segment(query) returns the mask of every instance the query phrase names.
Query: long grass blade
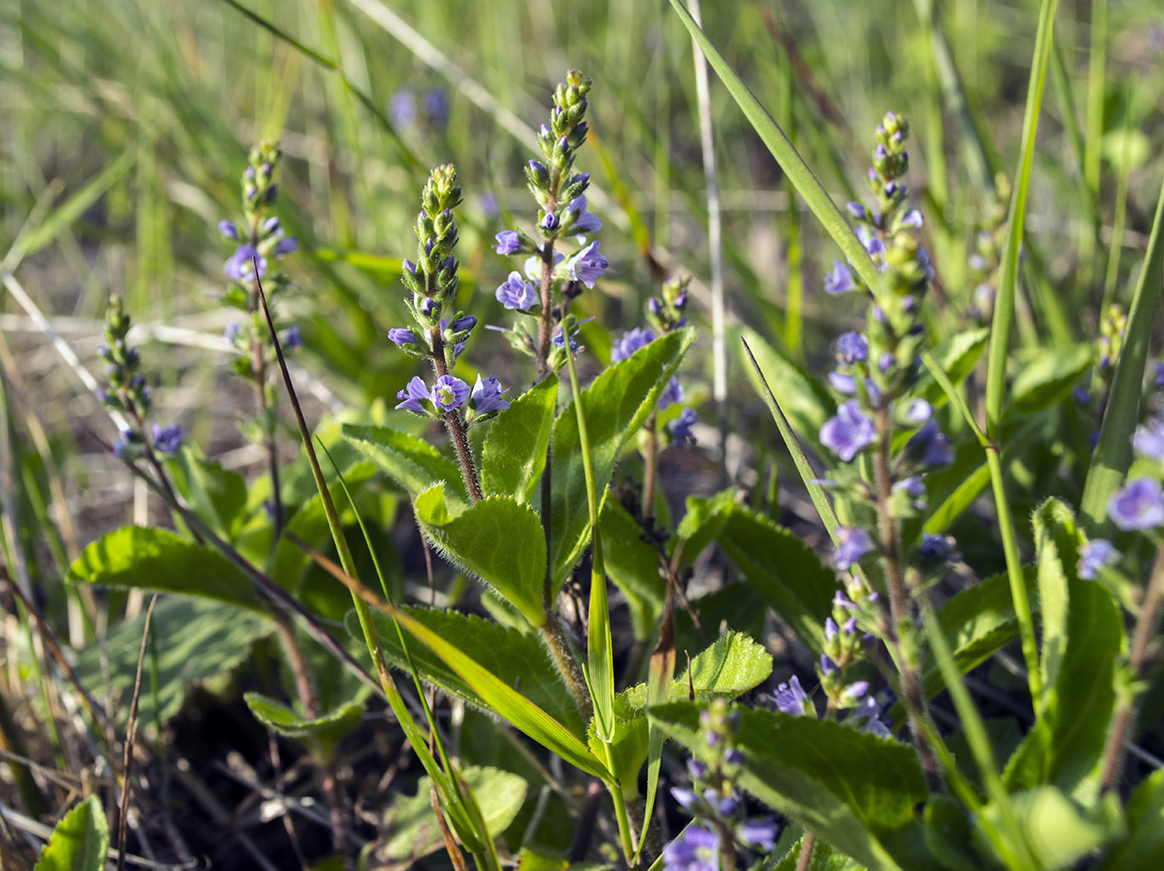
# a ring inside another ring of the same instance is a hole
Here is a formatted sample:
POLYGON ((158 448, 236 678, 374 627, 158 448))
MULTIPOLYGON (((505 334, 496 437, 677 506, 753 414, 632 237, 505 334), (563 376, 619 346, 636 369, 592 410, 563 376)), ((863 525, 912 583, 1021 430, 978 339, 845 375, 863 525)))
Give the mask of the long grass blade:
POLYGON ((998 443, 1010 334, 1013 323, 1018 277, 1020 245, 1023 238, 1027 200, 1038 124, 1054 35, 1054 22, 1059 0, 1042 0, 1025 111, 1020 158, 1003 259, 1001 264, 993 320, 987 377, 986 400, 987 434, 992 443, 987 452, 1013 603, 1018 621, 1032 698, 1040 699, 1041 683, 1034 629, 999 453, 998 443))

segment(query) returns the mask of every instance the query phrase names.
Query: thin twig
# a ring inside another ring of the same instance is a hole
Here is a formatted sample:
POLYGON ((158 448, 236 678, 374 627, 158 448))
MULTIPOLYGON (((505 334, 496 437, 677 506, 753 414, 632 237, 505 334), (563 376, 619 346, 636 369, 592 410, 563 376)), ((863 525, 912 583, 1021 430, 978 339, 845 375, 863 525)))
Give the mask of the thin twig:
POLYGON ((138 711, 143 668, 154 609, 159 595, 155 593, 151 597, 145 616, 142 641, 137 664, 134 687, 128 722, 123 763, 124 779, 121 798, 119 824, 119 852, 116 871, 124 871, 126 855, 127 828, 130 796, 132 791, 131 778, 132 755, 136 734, 138 711))

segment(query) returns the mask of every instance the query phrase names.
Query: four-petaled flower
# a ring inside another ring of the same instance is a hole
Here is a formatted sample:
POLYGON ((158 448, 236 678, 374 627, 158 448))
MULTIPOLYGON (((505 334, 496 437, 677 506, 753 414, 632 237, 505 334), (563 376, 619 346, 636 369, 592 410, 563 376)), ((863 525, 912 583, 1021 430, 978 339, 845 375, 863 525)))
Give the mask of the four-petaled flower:
POLYGON ((498 232, 495 237, 495 243, 493 247, 496 252, 501 255, 511 255, 522 250, 522 242, 519 232, 515 230, 498 232))
POLYGON ((868 344, 864 336, 854 331, 843 333, 837 340, 837 356, 840 362, 847 364, 864 361, 868 356, 868 344))
POLYGON ((459 406, 469 398, 471 390, 467 383, 451 375, 443 375, 438 378, 431 391, 430 398, 439 411, 451 411, 459 406))
POLYGON ((649 329, 635 327, 624 334, 611 348, 611 362, 617 362, 627 359, 634 353, 656 339, 654 333, 649 329))
POLYGON ((569 227, 570 232, 580 235, 590 234, 602 228, 602 221, 595 215, 587 210, 587 200, 585 195, 580 195, 571 201, 567 209, 568 213, 575 216, 569 227))
POLYGON ((874 547, 872 538, 865 529, 858 527, 837 526, 836 531, 837 542, 833 557, 833 564, 839 570, 846 570, 857 563, 872 551, 874 547))
POLYGON ((876 441, 876 429, 873 421, 864 414, 856 400, 848 400, 839 407, 837 415, 822 426, 820 436, 822 444, 834 451, 845 462, 849 462, 862 450, 876 441))
POLYGON ((594 241, 581 250, 571 258, 568 268, 571 278, 584 284, 592 289, 596 280, 602 276, 608 267, 608 261, 599 251, 600 242, 594 241))
POLYGON ((664 848, 665 871, 719 871, 719 857, 720 839, 719 835, 698 825, 692 824, 677 838, 664 848))
POLYGON ((665 388, 660 393, 656 406, 659 411, 664 410, 673 403, 682 402, 685 396, 685 392, 676 378, 672 377, 665 388))
POLYGON ((532 283, 524 281, 520 273, 513 271, 505 282, 498 287, 495 293, 497 300, 501 302, 506 309, 522 311, 527 311, 539 302, 537 290, 532 283))
POLYGON ((496 377, 491 375, 484 382, 479 374, 471 393, 470 404, 477 415, 482 415, 509 408, 510 402, 501 398, 504 393, 509 392, 509 387, 503 390, 500 383, 496 377))
POLYGON ((788 683, 780 683, 774 693, 776 705, 784 713, 795 716, 803 716, 812 712, 811 705, 807 694, 803 689, 797 676, 794 675, 788 683))
POLYGON ((1101 569, 1116 564, 1119 559, 1119 553, 1111 542, 1103 539, 1095 539, 1079 547, 1079 560, 1077 566, 1078 577, 1088 580, 1093 580, 1101 569))
POLYGON ((681 446, 693 445, 697 442, 690 428, 698 421, 696 412, 692 408, 687 408, 682 411, 679 418, 671 422, 670 429, 676 445, 681 446))
POLYGON ((419 413, 425 414, 426 410, 421 404, 422 399, 431 401, 429 389, 421 377, 413 377, 409 382, 406 387, 397 393, 397 399, 403 400, 394 407, 398 409, 404 409, 419 413))
POLYGON ((1152 420, 1137 428, 1134 434, 1132 443, 1134 452, 1143 457, 1159 461, 1164 461, 1164 422, 1157 420, 1152 420))
POLYGON ((152 434, 155 448, 162 453, 175 453, 179 448, 185 436, 184 428, 179 424, 173 424, 164 428, 155 423, 152 427, 152 434))
POLYGON ((254 265, 253 260, 257 257, 258 267, 258 275, 261 279, 265 273, 267 262, 265 258, 258 254, 257 249, 249 244, 244 244, 238 248, 232 257, 225 262, 224 269, 224 274, 229 278, 235 281, 251 280, 254 276, 254 265))
POLYGON ((833 270, 824 278, 824 291, 834 296, 856 290, 857 286, 853 278, 851 270, 844 264, 839 261, 834 260, 833 270))
POLYGON ((1164 520, 1164 499, 1159 482, 1149 478, 1139 478, 1129 482, 1112 496, 1108 503, 1108 516, 1122 531, 1148 529, 1161 525, 1164 520))

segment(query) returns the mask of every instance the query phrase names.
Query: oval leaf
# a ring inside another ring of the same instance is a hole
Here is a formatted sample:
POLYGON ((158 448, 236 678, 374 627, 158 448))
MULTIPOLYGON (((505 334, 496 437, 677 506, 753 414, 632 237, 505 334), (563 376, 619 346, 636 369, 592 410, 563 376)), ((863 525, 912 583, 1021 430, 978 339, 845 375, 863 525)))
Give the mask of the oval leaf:
POLYGON ((254 716, 268 728, 280 735, 310 742, 319 742, 326 745, 333 744, 353 729, 359 722, 365 706, 354 702, 349 702, 322 716, 314 718, 303 718, 281 703, 255 692, 249 692, 244 695, 244 700, 254 716))
POLYGON ((546 564, 545 535, 538 515, 511 497, 488 497, 480 500, 471 507, 454 515, 445 501, 445 489, 443 483, 425 491, 416 497, 415 508, 418 521, 431 540, 449 560, 481 578, 522 613, 533 626, 540 627, 546 620, 543 599, 546 564))
POLYGON ((107 822, 99 800, 96 796, 91 796, 71 810, 56 826, 33 871, 102 871, 109 847, 109 832, 107 822))

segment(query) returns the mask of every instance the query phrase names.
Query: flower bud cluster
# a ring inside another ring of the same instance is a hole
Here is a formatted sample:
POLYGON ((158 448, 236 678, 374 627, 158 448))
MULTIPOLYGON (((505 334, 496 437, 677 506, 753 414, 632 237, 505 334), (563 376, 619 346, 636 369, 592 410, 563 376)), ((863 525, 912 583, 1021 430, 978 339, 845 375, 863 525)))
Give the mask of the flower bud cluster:
MULTIPOLYGON (((222 300, 226 305, 247 313, 249 317, 227 326, 224 336, 238 354, 232 362, 233 371, 247 379, 266 378, 265 372, 275 360, 275 352, 258 296, 258 283, 260 279, 273 317, 277 306, 277 299, 290 283, 285 274, 275 267, 284 257, 298 249, 297 238, 287 235, 274 209, 278 196, 278 185, 274 180, 282 155, 276 142, 264 141, 251 150, 247 167, 241 179, 243 219, 239 224, 224 218, 217 227, 226 239, 239 244, 224 266, 224 274, 232 282, 222 300)), ((290 326, 279 338, 284 351, 299 347, 301 342, 298 326, 290 326)), ((277 404, 274 386, 265 385, 268 408, 277 404)))
MULTIPOLYGON (((918 380, 919 361, 926 339, 920 308, 933 273, 915 232, 923 222, 918 210, 910 208, 904 176, 909 164, 905 145, 909 131, 909 120, 890 111, 876 130, 877 145, 868 174, 869 189, 876 202, 871 209, 860 203, 848 203, 860 238, 886 279, 885 290, 870 306, 864 332, 848 331, 838 338, 835 347, 836 367, 827 378, 841 400, 836 413, 820 430, 820 442, 837 456, 842 464, 830 474, 831 482, 844 488, 855 501, 871 505, 881 502, 894 521, 913 517, 926 506, 925 474, 954 461, 954 446, 940 428, 932 406, 925 399, 908 397, 918 380), (868 480, 868 467, 854 462, 870 448, 885 452, 882 487, 868 480), (900 450, 893 452, 887 448, 900 436, 910 435, 900 450)), ((841 527, 833 563, 841 571, 880 551, 868 532, 857 527, 841 527)), ((862 289, 849 268, 838 262, 826 280, 826 291, 862 289)), ((923 541, 930 562, 946 541, 923 541)))
POLYGON ((413 327, 392 328, 387 337, 405 353, 432 362, 438 380, 430 387, 422 378, 415 377, 396 395, 400 402, 395 407, 428 416, 442 418, 463 408, 469 421, 478 420, 508 407, 510 403, 500 397, 507 392, 493 375, 484 380, 479 375, 474 388, 449 373, 476 327, 478 318, 459 311, 449 320, 445 313, 455 310, 456 296, 459 285, 458 264, 454 251, 459 238, 454 209, 462 202, 462 191, 453 165, 444 165, 433 170, 422 192, 421 207, 414 228, 418 243, 416 261, 403 260, 402 282, 412 295, 404 300, 414 320, 413 327))
POLYGON ((178 450, 184 437, 184 430, 178 423, 165 427, 153 423, 148 440, 145 431, 145 420, 152 408, 152 395, 141 368, 140 353, 126 342, 132 322, 130 316, 125 312, 120 297, 112 296, 106 313, 104 331, 105 343, 98 348, 98 355, 105 364, 105 373, 109 389, 99 391, 98 396, 107 407, 123 412, 128 416, 131 425, 121 431, 121 438, 113 443, 113 451, 119 458, 130 460, 138 458, 147 450, 149 443, 160 453, 172 453, 178 450))
POLYGON ((740 721, 739 711, 730 709, 725 701, 717 699, 701 715, 701 733, 705 747, 704 762, 691 759, 687 764, 692 780, 692 789, 672 788, 672 795, 684 810, 695 818, 693 823, 664 850, 664 867, 669 871, 711 871, 724 867, 721 861, 726 853, 730 858, 737 846, 766 854, 774 849, 778 827, 772 817, 748 818, 743 800, 735 789, 735 781, 741 770, 744 755, 734 745, 740 721))
POLYGON ((580 284, 590 289, 609 267, 597 241, 587 242, 587 236, 600 230, 603 222, 588 210, 585 192, 589 186, 590 173, 574 173, 575 155, 586 139, 587 125, 585 118, 590 80, 574 69, 567 72, 567 81, 557 86, 548 125, 543 123, 537 138, 542 160, 530 159, 525 168, 528 187, 538 205, 535 239, 519 228, 497 233, 494 249, 500 255, 525 257, 522 271, 512 271, 494 294, 506 309, 537 318, 539 328, 536 337, 521 323, 504 331, 515 348, 539 361, 539 377, 566 363, 562 343, 551 344, 555 324, 560 323, 572 298, 581 292, 580 284), (568 257, 555 250, 555 244, 568 235, 581 247, 568 257), (555 285, 561 286, 556 306, 553 291, 555 285))
POLYGON ((999 174, 995 181, 995 189, 988 194, 981 216, 976 222, 976 232, 972 235, 971 250, 968 260, 971 282, 974 288, 967 313, 971 320, 980 325, 989 323, 992 317, 998 271, 1001 263, 1005 242, 1011 190, 1005 175, 999 174))

